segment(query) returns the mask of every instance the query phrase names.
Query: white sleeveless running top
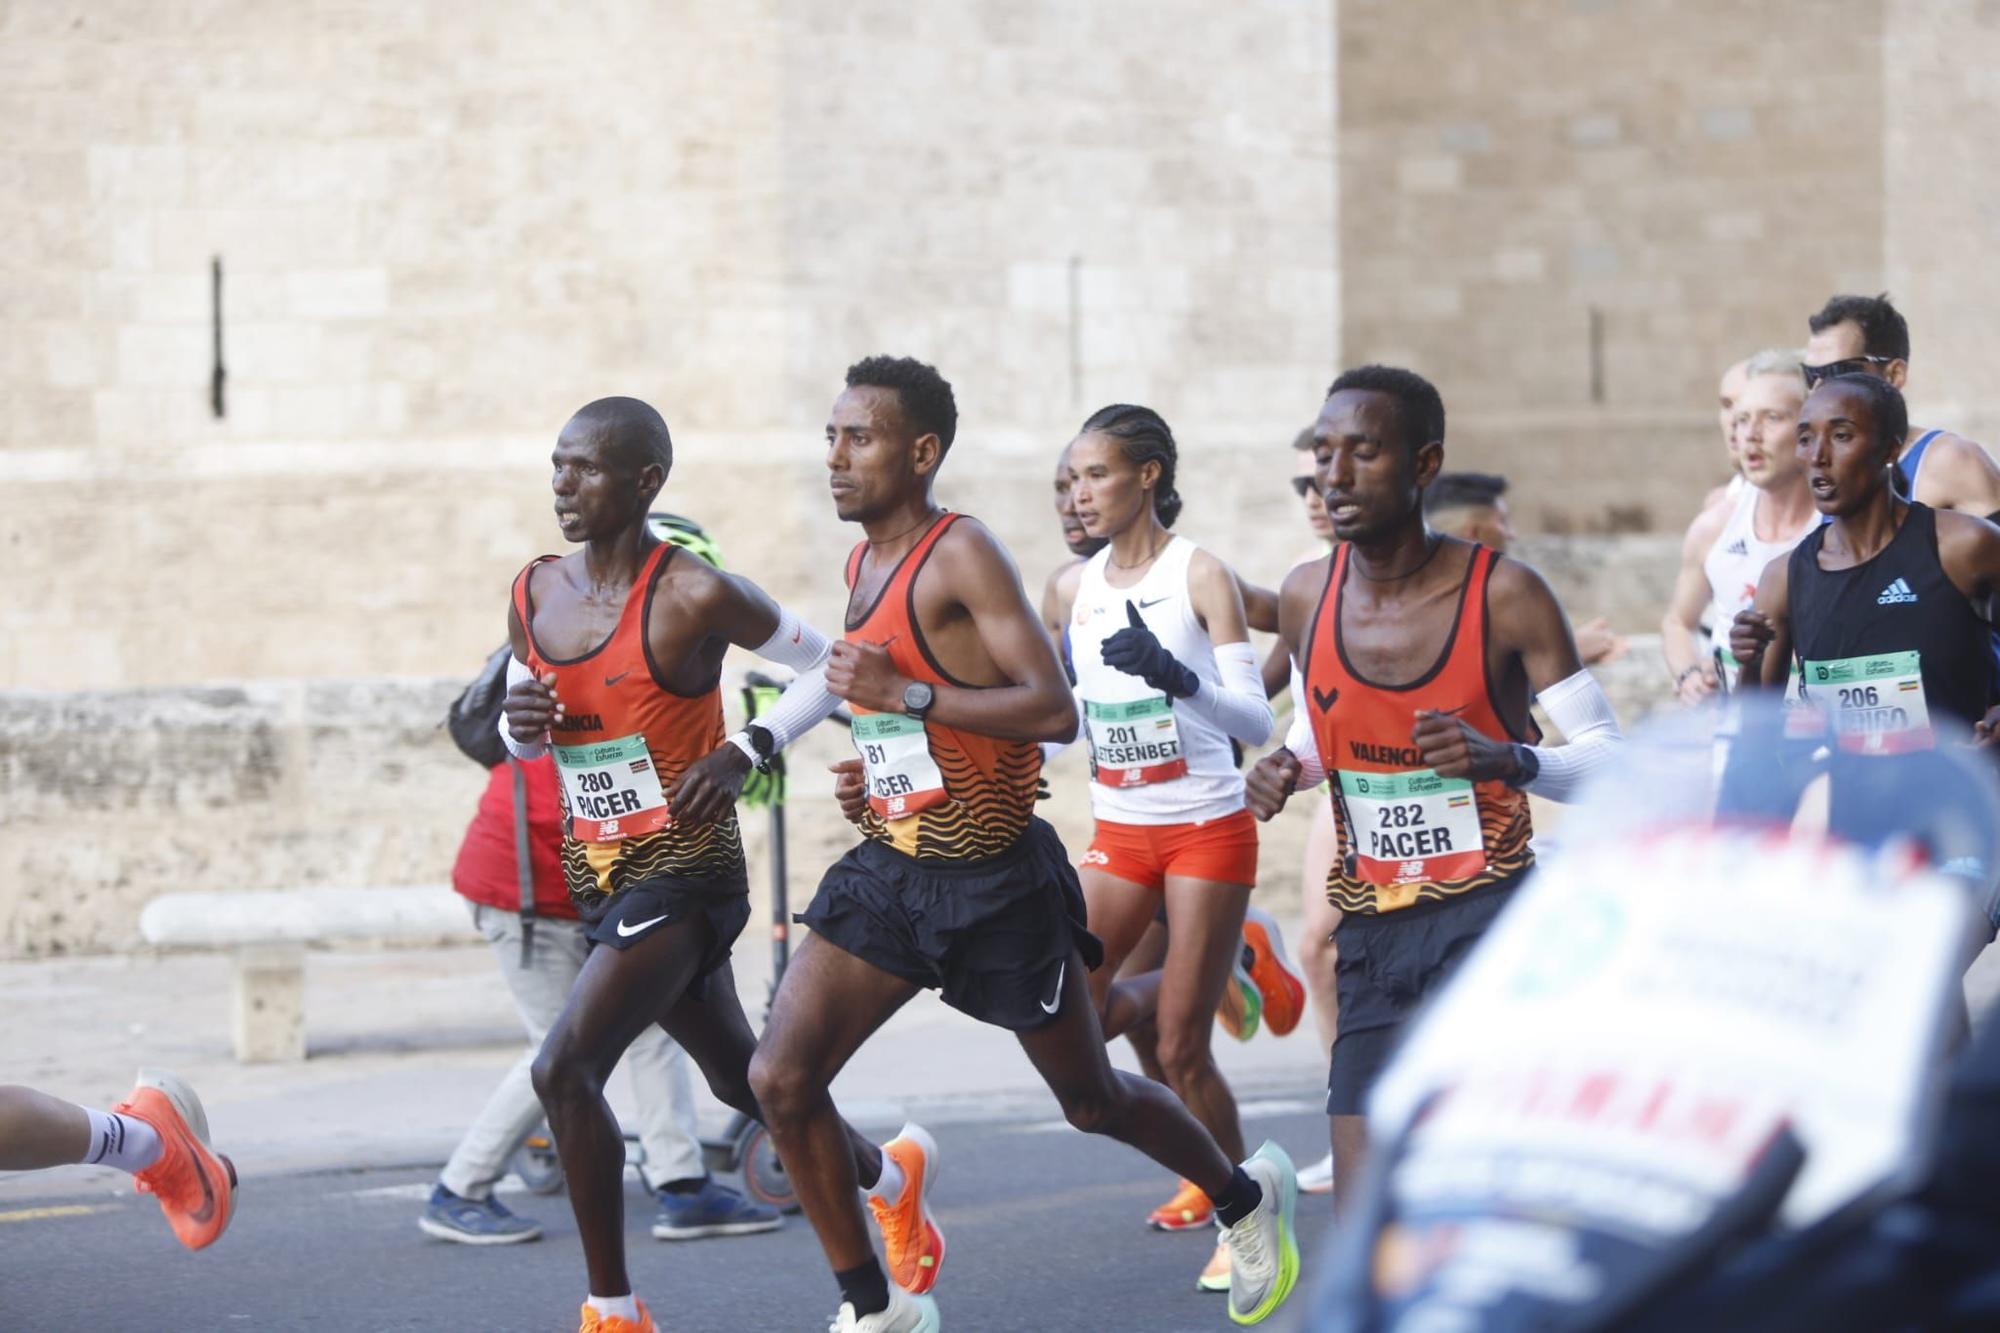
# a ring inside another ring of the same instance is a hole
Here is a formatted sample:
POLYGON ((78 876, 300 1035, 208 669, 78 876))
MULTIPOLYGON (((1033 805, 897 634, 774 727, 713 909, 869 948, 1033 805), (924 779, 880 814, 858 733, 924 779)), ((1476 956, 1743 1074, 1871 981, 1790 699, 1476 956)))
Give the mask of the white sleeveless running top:
POLYGON ((1107 822, 1156 825, 1201 821, 1230 815, 1245 807, 1244 783, 1225 732, 1186 705, 1103 663, 1102 644, 1129 623, 1128 601, 1167 651, 1212 686, 1221 683, 1212 641, 1196 617, 1189 591, 1188 567, 1198 547, 1184 538, 1173 537, 1137 585, 1114 589, 1104 579, 1111 548, 1093 555, 1083 569, 1070 622, 1070 647, 1092 763, 1091 797, 1095 816, 1107 822))
POLYGON ((1756 535, 1754 518, 1763 492, 1747 483, 1733 501, 1726 525, 1704 559, 1702 567, 1713 592, 1709 608, 1709 649, 1724 672, 1725 685, 1734 690, 1738 667, 1728 648, 1730 629, 1737 614, 1752 605, 1759 580, 1768 563, 1789 551, 1821 522, 1814 512, 1796 533, 1776 541, 1761 540, 1756 535))

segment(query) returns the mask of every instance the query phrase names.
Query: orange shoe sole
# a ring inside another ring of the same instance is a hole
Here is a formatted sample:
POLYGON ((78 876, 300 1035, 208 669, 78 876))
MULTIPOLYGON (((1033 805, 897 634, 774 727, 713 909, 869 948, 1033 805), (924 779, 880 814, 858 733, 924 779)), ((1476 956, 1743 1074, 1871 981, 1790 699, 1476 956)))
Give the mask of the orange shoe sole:
POLYGON ((1296 1028, 1304 1012, 1306 997, 1303 982, 1290 966, 1276 923, 1265 912, 1254 910, 1246 916, 1242 931, 1243 937, 1255 956, 1250 971, 1264 1002, 1262 1022, 1275 1036, 1287 1035, 1296 1028))

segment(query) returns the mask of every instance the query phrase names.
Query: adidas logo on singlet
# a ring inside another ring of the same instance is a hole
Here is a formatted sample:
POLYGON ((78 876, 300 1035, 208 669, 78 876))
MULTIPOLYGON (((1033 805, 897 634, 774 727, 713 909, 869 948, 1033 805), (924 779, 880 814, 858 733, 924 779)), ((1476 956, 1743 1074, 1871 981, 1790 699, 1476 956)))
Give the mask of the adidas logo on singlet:
POLYGON ((1878 605, 1885 605, 1903 603, 1915 603, 1920 599, 1910 588, 1905 579, 1898 577, 1889 584, 1880 594, 1877 599, 1878 605))
POLYGON ((1745 538, 1739 537, 1730 543, 1724 550, 1726 555, 1748 555, 1747 542, 1745 538))

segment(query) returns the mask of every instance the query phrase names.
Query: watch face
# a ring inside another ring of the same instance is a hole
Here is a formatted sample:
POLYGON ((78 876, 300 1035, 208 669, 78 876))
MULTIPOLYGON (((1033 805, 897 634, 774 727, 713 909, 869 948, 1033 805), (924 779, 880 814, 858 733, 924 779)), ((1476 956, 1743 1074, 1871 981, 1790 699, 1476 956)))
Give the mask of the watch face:
POLYGON ((903 702, 906 710, 917 711, 927 710, 933 701, 934 691, 927 682, 916 681, 907 685, 903 693, 903 702))

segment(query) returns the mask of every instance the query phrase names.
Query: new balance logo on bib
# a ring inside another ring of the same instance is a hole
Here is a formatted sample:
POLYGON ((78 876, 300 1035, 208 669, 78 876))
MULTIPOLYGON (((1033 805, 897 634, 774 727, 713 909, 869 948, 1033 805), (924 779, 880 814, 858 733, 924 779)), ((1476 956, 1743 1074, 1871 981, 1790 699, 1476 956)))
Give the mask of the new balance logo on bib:
POLYGON ((1916 603, 1919 599, 1904 578, 1898 577, 1885 587, 1876 600, 1878 605, 1886 605, 1904 603, 1916 603))

